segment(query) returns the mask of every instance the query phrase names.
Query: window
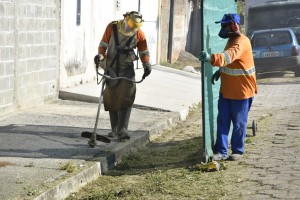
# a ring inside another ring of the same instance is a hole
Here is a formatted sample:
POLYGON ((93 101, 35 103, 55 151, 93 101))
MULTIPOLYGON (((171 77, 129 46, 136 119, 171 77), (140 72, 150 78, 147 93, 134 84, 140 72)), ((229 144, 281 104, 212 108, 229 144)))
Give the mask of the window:
POLYGON ((286 31, 273 31, 271 32, 266 32, 257 34, 256 33, 252 39, 252 45, 255 46, 263 46, 276 45, 289 44, 292 42, 292 38, 291 37, 290 32, 286 31))
POLYGON ((80 26, 81 18, 81 0, 77 0, 77 5, 76 20, 76 25, 79 26, 80 26))

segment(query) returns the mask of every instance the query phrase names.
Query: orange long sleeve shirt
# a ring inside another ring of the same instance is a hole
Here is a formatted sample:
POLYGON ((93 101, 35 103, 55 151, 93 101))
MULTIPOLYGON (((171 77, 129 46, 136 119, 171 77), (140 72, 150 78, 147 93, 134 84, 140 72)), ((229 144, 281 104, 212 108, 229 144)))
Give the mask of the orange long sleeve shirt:
POLYGON ((248 37, 242 34, 238 36, 233 38, 228 39, 228 41, 223 52, 218 54, 212 54, 211 65, 220 67, 221 81, 220 93, 222 94, 224 98, 240 100, 246 99, 254 96, 257 92, 256 75, 253 57, 251 44, 248 37))
MULTIPOLYGON (((139 53, 140 58, 142 63, 146 63, 149 62, 149 53, 146 38, 144 32, 140 29, 138 29, 136 33, 136 43, 137 49, 139 53)), ((98 54, 106 55, 105 54, 106 50, 111 37, 113 37, 113 23, 109 23, 104 33, 100 44, 98 48, 98 54), (105 45, 100 45, 103 44, 105 45)))

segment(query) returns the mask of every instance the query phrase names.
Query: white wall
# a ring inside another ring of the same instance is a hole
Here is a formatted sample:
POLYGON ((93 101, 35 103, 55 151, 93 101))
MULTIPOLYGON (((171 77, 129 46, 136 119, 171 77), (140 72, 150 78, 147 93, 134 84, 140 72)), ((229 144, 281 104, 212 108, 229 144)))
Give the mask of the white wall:
POLYGON ((138 10, 139 2, 145 22, 142 28, 145 32, 148 42, 150 51, 151 61, 152 64, 158 63, 156 54, 157 50, 157 39, 158 27, 157 23, 158 9, 158 1, 134 0, 113 0, 109 1, 103 0, 81 0, 81 22, 80 26, 76 26, 76 20, 77 0, 62 0, 61 3, 61 45, 60 68, 60 88, 63 88, 85 83, 95 79, 95 70, 93 60, 94 57, 97 53, 98 46, 107 25, 110 21, 121 19, 123 18, 123 14, 132 10, 138 10))
POLYGON ((76 25, 77 0, 62 0, 62 11, 61 18, 62 22, 61 49, 60 78, 60 88, 72 86, 78 84, 87 82, 91 80, 95 77, 95 70, 93 60, 94 57, 97 53, 98 46, 102 36, 102 34, 108 22, 114 18, 114 4, 96 0, 81 0, 81 21, 79 26, 76 25))

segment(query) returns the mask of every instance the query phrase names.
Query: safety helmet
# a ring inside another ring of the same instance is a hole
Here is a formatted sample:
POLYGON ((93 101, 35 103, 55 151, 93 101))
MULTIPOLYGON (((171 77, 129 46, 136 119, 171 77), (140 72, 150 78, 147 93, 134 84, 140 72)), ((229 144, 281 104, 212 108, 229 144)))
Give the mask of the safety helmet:
POLYGON ((129 27, 133 29, 137 29, 142 27, 144 20, 142 18, 142 14, 138 13, 140 12, 134 11, 130 11, 132 12, 128 12, 123 15, 127 21, 129 27))

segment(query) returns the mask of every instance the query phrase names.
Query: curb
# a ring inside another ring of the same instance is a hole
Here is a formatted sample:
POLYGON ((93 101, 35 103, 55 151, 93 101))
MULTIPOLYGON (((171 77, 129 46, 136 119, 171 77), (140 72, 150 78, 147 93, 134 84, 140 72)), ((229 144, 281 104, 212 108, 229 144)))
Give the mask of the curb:
POLYGON ((69 178, 61 183, 50 189, 44 192, 34 199, 35 200, 47 200, 60 199, 64 199, 70 195, 72 193, 77 191, 82 187, 84 187, 87 183, 92 181, 95 180, 100 177, 101 173, 100 164, 101 163, 97 162, 91 166, 87 169, 82 171, 74 176, 69 178))
MULTIPOLYGON (((130 135, 131 139, 125 142, 119 142, 119 145, 116 146, 110 149, 106 149, 107 154, 105 155, 96 155, 93 159, 92 157, 92 161, 99 161, 100 159, 101 166, 101 170, 102 174, 104 174, 108 171, 113 169, 121 160, 123 156, 136 151, 140 148, 144 147, 148 142, 149 144, 149 131, 131 131, 132 134, 130 135)), ((116 139, 112 139, 112 142, 117 142, 116 139)))
POLYGON ((111 149, 107 148, 107 155, 102 155, 96 156, 91 160, 87 161, 95 161, 95 164, 75 175, 71 177, 50 189, 44 192, 33 200, 45 200, 60 199, 62 200, 68 197, 72 193, 77 191, 88 183, 95 180, 107 172, 115 167, 121 160, 123 156, 135 151, 149 143, 151 136, 155 135, 158 136, 162 131, 170 128, 176 125, 176 124, 182 117, 180 113, 174 113, 174 115, 150 130, 148 131, 135 131, 131 132, 133 136, 132 135, 132 139, 120 145, 116 146, 111 149), (139 134, 135 134, 135 132, 139 132, 139 134))

